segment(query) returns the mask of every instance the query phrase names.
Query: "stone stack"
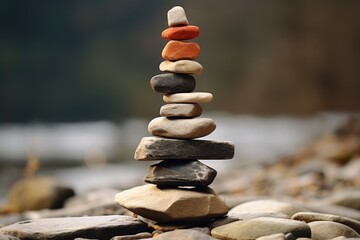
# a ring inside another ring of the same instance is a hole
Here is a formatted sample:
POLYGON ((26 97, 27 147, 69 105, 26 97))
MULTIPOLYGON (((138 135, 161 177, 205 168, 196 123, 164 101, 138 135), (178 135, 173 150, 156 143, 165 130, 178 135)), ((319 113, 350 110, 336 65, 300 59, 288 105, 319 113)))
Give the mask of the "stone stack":
POLYGON ((199 27, 190 25, 182 7, 177 6, 168 11, 168 28, 162 32, 161 36, 168 41, 162 52, 162 56, 165 61, 160 64, 160 71, 167 72, 154 76, 150 81, 151 88, 156 92, 164 94, 163 99, 166 104, 161 107, 160 112, 161 117, 154 118, 148 125, 148 130, 152 137, 144 137, 137 148, 134 158, 140 161, 162 161, 149 167, 145 180, 149 184, 126 190, 116 194, 115 199, 118 204, 143 217, 159 222, 172 222, 207 221, 227 214, 228 208, 221 198, 209 187, 218 172, 197 160, 202 159, 231 159, 234 154, 234 144, 228 141, 201 140, 196 138, 204 137, 215 131, 216 125, 212 119, 198 117, 203 113, 200 104, 210 102, 213 97, 211 93, 201 92, 193 92, 196 85, 194 75, 202 73, 202 65, 193 60, 200 55, 200 48, 197 43, 188 41, 197 37, 200 32, 199 27))

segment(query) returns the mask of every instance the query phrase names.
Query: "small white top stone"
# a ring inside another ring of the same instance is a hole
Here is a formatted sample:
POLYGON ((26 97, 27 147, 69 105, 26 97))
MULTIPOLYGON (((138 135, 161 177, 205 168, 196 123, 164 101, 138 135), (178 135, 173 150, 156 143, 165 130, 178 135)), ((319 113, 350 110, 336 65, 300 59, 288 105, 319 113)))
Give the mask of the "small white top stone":
POLYGON ((176 6, 174 7, 168 11, 167 18, 168 16, 168 26, 170 27, 182 25, 188 25, 189 23, 186 16, 184 9, 180 6, 176 6))

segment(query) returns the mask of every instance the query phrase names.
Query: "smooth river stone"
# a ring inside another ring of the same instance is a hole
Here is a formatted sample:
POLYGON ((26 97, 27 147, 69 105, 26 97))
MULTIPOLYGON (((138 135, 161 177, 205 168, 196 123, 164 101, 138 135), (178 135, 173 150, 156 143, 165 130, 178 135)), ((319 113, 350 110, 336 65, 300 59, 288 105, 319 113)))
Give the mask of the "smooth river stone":
POLYGON ((202 109, 200 105, 196 103, 176 103, 172 104, 167 104, 163 105, 160 109, 160 114, 161 116, 170 117, 187 117, 192 118, 200 116, 202 112, 202 109))
POLYGON ((212 101, 213 97, 214 96, 210 93, 204 92, 193 92, 189 93, 181 93, 167 94, 163 96, 163 101, 167 103, 207 103, 212 101))
POLYGON ((195 61, 191 60, 179 60, 174 62, 165 60, 161 63, 160 63, 159 67, 160 71, 177 73, 190 74, 197 75, 201 73, 203 69, 202 65, 199 63, 195 61))
POLYGON ((166 60, 172 61, 183 60, 192 60, 198 57, 200 53, 200 47, 197 43, 193 42, 186 42, 174 40, 170 40, 165 46, 162 52, 162 57, 166 60))
POLYGON ((216 176, 217 172, 212 168, 196 160, 192 161, 180 160, 165 160, 161 162, 153 165, 148 168, 148 172, 145 181, 149 183, 155 184, 159 186, 173 187, 182 186, 193 186, 202 187, 210 185, 213 181, 216 176))
POLYGON ((229 141, 199 140, 185 140, 173 139, 154 137, 143 137, 138 146, 135 152, 134 159, 142 161, 147 161, 169 159, 182 159, 186 160, 197 159, 232 159, 234 155, 234 144, 229 141))
POLYGON ((121 192, 115 195, 115 200, 118 204, 143 217, 159 222, 172 222, 176 221, 187 222, 206 220, 212 219, 226 215, 228 208, 220 197, 216 195, 212 189, 208 187, 202 188, 170 188, 162 189, 152 184, 132 188, 121 192))
POLYGON ((211 235, 219 239, 256 239, 260 237, 280 233, 285 233, 283 234, 291 233, 297 238, 303 237, 310 238, 311 236, 311 232, 310 227, 306 224, 302 222, 293 220, 277 218, 267 217, 260 217, 247 220, 238 221, 234 222, 212 229, 211 235))
POLYGON ((195 79, 192 75, 186 74, 164 73, 166 74, 160 74, 153 77, 150 81, 150 85, 152 89, 156 92, 163 93, 174 93, 191 92, 195 89, 196 85, 196 83, 195 79))
POLYGON ((346 238, 360 238, 360 235, 353 229, 347 226, 340 223, 328 221, 314 221, 307 224, 310 226, 311 230, 311 238, 315 240, 321 240, 332 239, 338 237, 343 236, 346 238))
POLYGON ((168 26, 170 27, 182 25, 188 25, 189 23, 186 16, 184 9, 180 6, 176 6, 174 7, 168 11, 167 15, 168 21, 168 26))
POLYGON ((186 26, 183 26, 171 27, 164 30, 161 35, 163 37, 162 38, 170 40, 188 40, 193 39, 199 36, 200 32, 200 28, 196 26, 190 25, 186 26))
POLYGON ((346 217, 342 216, 327 214, 318 213, 312 212, 298 212, 292 216, 292 219, 300 221, 303 221, 307 223, 317 221, 328 221, 337 222, 348 226, 353 229, 359 234, 360 234, 360 221, 346 217))
POLYGON ((107 216, 94 216, 53 218, 46 218, 22 221, 17 223, 0 228, 0 234, 6 234, 15 236, 21 239, 28 239, 26 240, 38 239, 61 240, 65 239, 86 238, 107 240, 115 236, 134 234, 140 232, 144 232, 148 229, 147 225, 138 219, 130 216, 118 215, 109 215, 107 216))
POLYGON ((148 126, 148 131, 151 135, 155 136, 171 138, 186 139, 190 139, 203 137, 208 135, 214 131, 216 127, 215 123, 212 119, 208 118, 203 118, 181 119, 169 119, 165 117, 157 117, 150 122, 148 126))

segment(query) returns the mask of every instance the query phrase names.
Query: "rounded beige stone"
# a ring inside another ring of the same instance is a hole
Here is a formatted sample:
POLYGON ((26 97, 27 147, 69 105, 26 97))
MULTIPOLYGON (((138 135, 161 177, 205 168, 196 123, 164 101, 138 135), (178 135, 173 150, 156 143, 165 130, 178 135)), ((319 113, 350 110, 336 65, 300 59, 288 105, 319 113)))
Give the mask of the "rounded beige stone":
POLYGON ((175 103, 173 104, 169 104, 163 105, 160 109, 160 114, 161 116, 170 117, 197 117, 201 115, 202 111, 202 109, 200 105, 195 103, 194 104, 188 103, 175 103))
POLYGON ((225 204, 222 199, 217 196, 211 188, 206 187, 201 190, 197 189, 183 189, 179 188, 171 189, 162 189, 158 188, 153 184, 135 187, 121 192, 115 195, 115 200, 118 204, 139 215, 149 219, 161 222, 182 221, 209 220, 218 217, 226 215, 228 208, 225 204))
POLYGON ((202 137, 207 136, 215 130, 216 126, 215 122, 209 118, 203 118, 181 119, 169 119, 165 117, 157 117, 150 122, 148 126, 148 132, 155 136, 172 138, 185 139, 190 139, 202 137))
POLYGON ((195 61, 191 60, 180 60, 172 62, 173 61, 167 61, 167 60, 160 63, 159 67, 160 71, 177 73, 184 74, 192 74, 197 75, 201 73, 203 69, 202 65, 199 63, 195 61))
POLYGON ((212 101, 213 97, 214 96, 210 93, 204 92, 193 92, 189 93, 183 93, 167 94, 163 96, 163 101, 169 103, 207 103, 212 101))

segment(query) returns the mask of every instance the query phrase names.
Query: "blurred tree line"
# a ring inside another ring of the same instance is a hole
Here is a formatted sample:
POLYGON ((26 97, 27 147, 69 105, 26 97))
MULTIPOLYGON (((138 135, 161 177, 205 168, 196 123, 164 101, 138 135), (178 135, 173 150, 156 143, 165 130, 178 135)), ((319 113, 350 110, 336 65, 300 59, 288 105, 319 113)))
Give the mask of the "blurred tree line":
POLYGON ((320 111, 360 111, 360 93, 360 1, 313 1, 309 0, 284 1, 245 1, 231 0, 224 2, 214 1, 161 1, 121 0, 95 1, 91 0, 33 1, 3 0, 0 4, 0 122, 20 122, 43 121, 50 122, 108 120, 118 121, 130 117, 144 117, 157 116, 159 108, 162 104, 161 95, 150 90, 149 81, 152 76, 159 73, 158 66, 161 61, 161 52, 166 41, 160 38, 161 31, 167 27, 166 13, 173 6, 180 5, 185 8, 190 23, 201 27, 201 36, 194 40, 200 44, 202 51, 198 60, 204 67, 204 73, 197 77, 197 91, 210 91, 216 96, 213 102, 204 106, 206 110, 221 111, 239 114, 243 113, 264 114, 310 114, 320 111))

